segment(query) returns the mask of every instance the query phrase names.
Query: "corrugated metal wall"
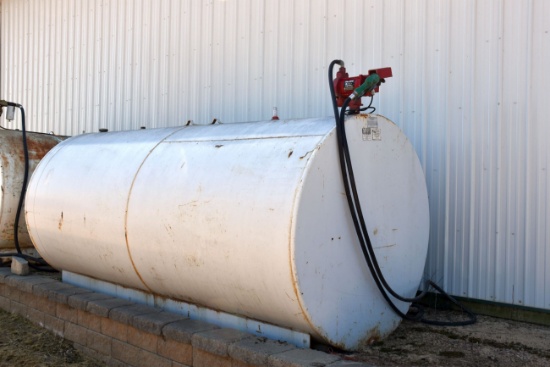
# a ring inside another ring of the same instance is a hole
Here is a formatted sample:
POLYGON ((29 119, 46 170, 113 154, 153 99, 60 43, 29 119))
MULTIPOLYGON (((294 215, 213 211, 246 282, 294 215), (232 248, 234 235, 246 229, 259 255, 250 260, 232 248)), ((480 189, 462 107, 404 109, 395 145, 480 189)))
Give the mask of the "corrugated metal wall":
POLYGON ((547 171, 549 159, 550 73, 550 2, 543 0, 429 0, 351 0, 297 1, 283 0, 169 1, 1 0, 1 98, 21 102, 27 109, 31 129, 67 134, 96 131, 100 126, 114 130, 181 125, 188 120, 207 124, 215 118, 228 122, 269 119, 274 105, 282 118, 331 115, 326 67, 333 58, 344 58, 351 74, 364 73, 371 67, 392 66, 395 76, 386 83, 375 101, 378 111, 399 124, 415 145, 426 172, 431 208, 431 240, 426 274, 440 283, 453 294, 492 301, 550 309, 550 184, 547 171))

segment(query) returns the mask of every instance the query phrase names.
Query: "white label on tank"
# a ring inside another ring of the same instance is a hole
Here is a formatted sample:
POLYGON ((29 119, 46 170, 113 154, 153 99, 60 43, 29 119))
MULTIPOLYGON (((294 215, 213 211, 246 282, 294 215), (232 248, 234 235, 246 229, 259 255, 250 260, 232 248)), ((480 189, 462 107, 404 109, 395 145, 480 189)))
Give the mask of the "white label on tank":
POLYGON ((362 129, 362 137, 364 141, 380 141, 381 139, 381 130, 378 126, 377 117, 371 116, 370 115, 367 119, 367 124, 362 129))

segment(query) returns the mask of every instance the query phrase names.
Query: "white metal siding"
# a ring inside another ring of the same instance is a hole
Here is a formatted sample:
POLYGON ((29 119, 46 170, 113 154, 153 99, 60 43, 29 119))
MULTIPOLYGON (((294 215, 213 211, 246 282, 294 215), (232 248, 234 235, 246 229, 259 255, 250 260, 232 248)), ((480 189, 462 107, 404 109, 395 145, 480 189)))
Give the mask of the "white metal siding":
POLYGON ((278 107, 281 118, 327 116, 331 111, 326 75, 329 62, 335 58, 345 59, 350 74, 364 73, 371 67, 391 66, 394 72, 375 101, 378 111, 396 122, 413 142, 425 170, 431 205, 430 249, 426 273, 453 294, 506 303, 550 309, 550 183, 547 171, 550 154, 548 146, 550 106, 550 2, 543 0, 418 0, 294 1, 286 0, 168 1, 2 0, 0 97, 22 103, 27 109, 30 129, 67 134, 97 131, 100 126, 115 130, 181 125, 190 119, 196 123, 248 121, 270 118, 273 105, 278 107))

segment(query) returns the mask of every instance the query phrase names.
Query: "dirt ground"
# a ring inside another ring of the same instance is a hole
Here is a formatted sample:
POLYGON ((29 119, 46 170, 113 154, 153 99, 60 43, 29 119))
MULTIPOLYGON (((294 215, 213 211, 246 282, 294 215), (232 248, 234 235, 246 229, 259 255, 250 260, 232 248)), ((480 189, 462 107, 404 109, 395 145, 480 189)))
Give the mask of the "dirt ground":
MULTIPOLYGON (((403 322, 396 331, 387 338, 368 347, 357 353, 340 354, 345 360, 360 361, 375 366, 498 366, 506 367, 527 366, 550 366, 550 327, 540 326, 483 316, 478 316, 478 324, 461 327, 442 327, 410 322, 403 322)), ((44 366, 99 367, 104 365, 81 354, 68 342, 23 318, 0 310, 0 367, 9 366, 44 366)), ((436 312, 428 309, 425 316, 454 320, 461 316, 452 311, 436 312)), ((328 352, 339 354, 338 352, 328 350, 328 352)))
MULTIPOLYGON (((396 331, 384 340, 364 349, 358 353, 343 356, 345 359, 364 362, 376 366, 500 366, 505 367, 528 366, 550 366, 550 327, 541 326, 484 316, 478 316, 478 322, 473 325, 457 327, 448 327, 434 326, 412 322, 403 322, 396 331)), ((426 317, 456 320, 461 316, 456 312, 452 311, 436 312, 427 309, 426 317)))
POLYGON ((38 326, 33 324, 25 318, 0 310, 0 367, 15 366, 19 366, 32 367, 36 366, 53 367, 63 366, 80 367, 99 367, 103 365, 91 359, 81 354, 73 347, 71 343, 38 326))

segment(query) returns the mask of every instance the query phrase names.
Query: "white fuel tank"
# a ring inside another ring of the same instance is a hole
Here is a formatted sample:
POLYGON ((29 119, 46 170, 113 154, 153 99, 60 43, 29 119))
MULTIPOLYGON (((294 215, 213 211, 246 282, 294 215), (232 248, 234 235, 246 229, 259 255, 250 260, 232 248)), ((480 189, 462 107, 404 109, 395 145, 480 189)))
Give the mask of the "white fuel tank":
MULTIPOLYGON (((381 296, 363 259, 349 212, 340 175, 334 120, 330 118, 213 125, 79 135, 58 145, 42 161, 32 177, 27 194, 26 219, 33 242, 43 258, 56 268, 304 332, 318 340, 348 350, 385 336, 397 327, 400 321, 381 296)), ((397 126, 381 115, 361 115, 347 118, 346 127, 362 208, 382 271, 393 288, 404 296, 413 296, 419 287, 426 258, 429 228, 427 192, 422 168, 411 144, 397 126)), ((398 307, 405 312, 409 304, 397 301, 398 307)))
MULTIPOLYGON (((13 252, 15 247, 14 242, 14 227, 15 219, 21 193, 24 176, 25 158, 21 131, 5 129, 0 129, 0 183, 1 187, 0 198, 0 252, 13 252)), ((48 151, 64 138, 53 135, 29 132, 26 133, 29 158, 29 177, 38 163, 48 151)), ((21 212, 18 229, 18 233, 19 243, 22 249, 32 249, 32 243, 28 235, 23 213, 21 212)))

